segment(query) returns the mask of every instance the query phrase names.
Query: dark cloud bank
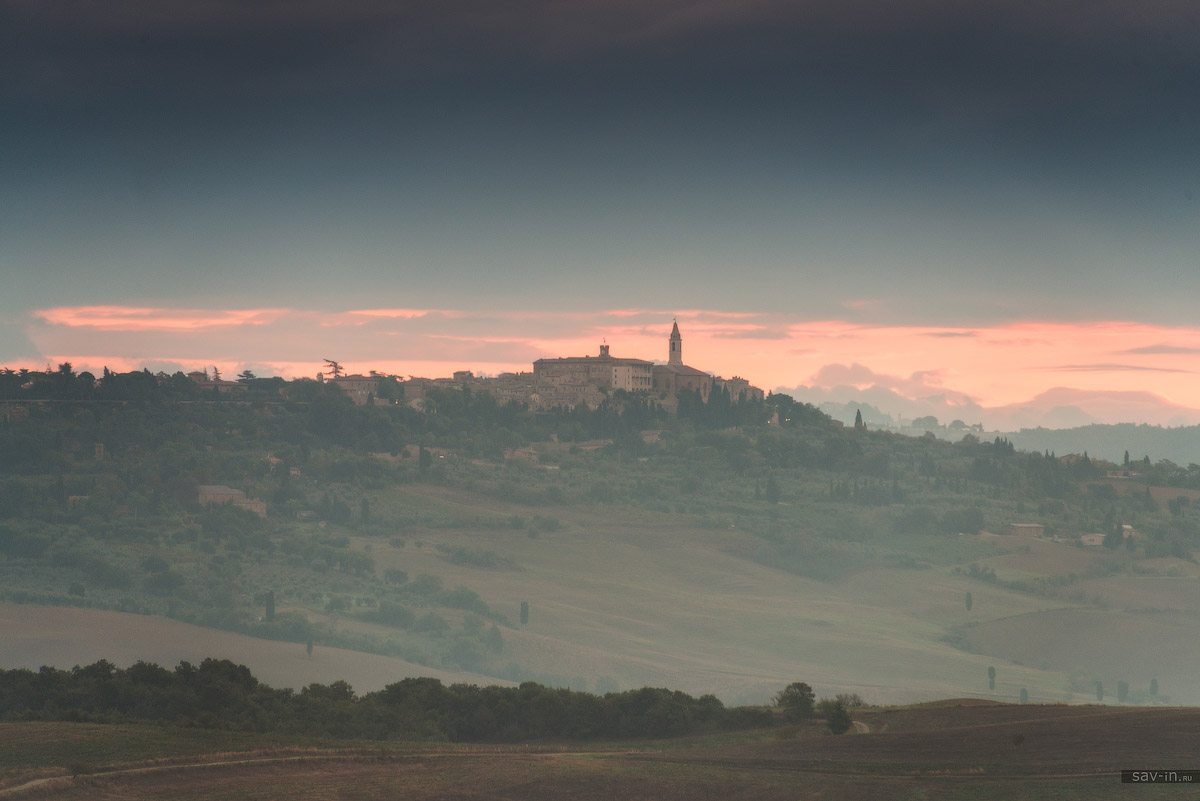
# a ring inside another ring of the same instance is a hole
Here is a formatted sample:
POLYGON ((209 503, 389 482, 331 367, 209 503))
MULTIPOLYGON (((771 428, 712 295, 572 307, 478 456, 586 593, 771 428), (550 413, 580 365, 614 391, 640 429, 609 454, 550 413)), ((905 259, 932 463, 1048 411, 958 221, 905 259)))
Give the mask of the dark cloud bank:
MULTIPOLYGON (((124 280, 164 303, 184 289, 197 297, 214 283, 193 278, 197 261, 211 264, 226 281, 259 274, 259 290, 305 285, 310 304, 330 263, 366 265, 349 285, 380 287, 404 253, 405 286, 432 293, 439 284, 419 271, 451 270, 458 281, 493 292, 527 264, 541 270, 540 282, 566 295, 577 290, 581 273, 617 270, 618 281, 645 282, 648 262, 696 280, 642 285, 681 304, 767 303, 819 314, 845 298, 907 296, 922 314, 952 307, 923 299, 922 279, 944 286, 974 282, 951 304, 964 313, 1070 313, 1054 301, 1031 306, 1023 290, 1067 298, 1089 292, 1073 314, 1092 313, 1102 298, 1124 292, 1141 312, 1158 308, 1120 265, 1200 288, 1182 269, 1195 251, 1200 181, 1200 27, 1191 3, 843 2, 422 1, 272 2, 141 0, 118 2, 0 0, 0 143, 11 166, 0 201, 17 212, 0 223, 0 256, 25 273, 54 270, 63 287, 129 264, 149 265, 124 280), (788 291, 730 293, 735 273, 781 282, 788 291), (1091 263, 1114 243, 1127 248, 1101 269, 1091 263), (159 263, 175 271, 169 280, 153 274, 159 263), (1012 264, 1029 287, 1007 280, 1012 264)), ((29 277, 13 285, 10 298, 45 296, 29 277)), ((601 303, 621 303, 622 293, 588 286, 601 303)), ((92 282, 92 293, 113 291, 107 277, 92 282)))
POLYGON ((161 109, 199 105, 223 122, 263 110, 264 104, 336 115, 360 104, 397 103, 410 108, 459 103, 510 103, 559 105, 572 114, 642 112, 649 102, 706 111, 735 125, 743 115, 775 115, 811 126, 849 126, 870 119, 872 129, 918 138, 935 130, 999 147, 1016 145, 1022 134, 1045 140, 1089 134, 1077 147, 1084 152, 1104 139, 1147 133, 1147 114, 1163 125, 1153 136, 1170 139, 1170 127, 1195 123, 1195 97, 1200 85, 1200 37, 1196 11, 1187 3, 999 3, 598 2, 299 2, 41 2, 9 0, 0 9, 0 83, 7 99, 33 110, 154 116, 161 109))

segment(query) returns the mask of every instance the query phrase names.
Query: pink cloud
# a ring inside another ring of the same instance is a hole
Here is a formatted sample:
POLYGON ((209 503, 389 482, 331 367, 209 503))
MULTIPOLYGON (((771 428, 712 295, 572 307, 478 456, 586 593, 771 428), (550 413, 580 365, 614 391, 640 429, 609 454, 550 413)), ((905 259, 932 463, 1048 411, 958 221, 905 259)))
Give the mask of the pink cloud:
POLYGON ((352 310, 346 313, 352 316, 380 319, 411 319, 425 317, 431 315, 439 315, 449 317, 458 317, 463 316, 463 312, 435 309, 384 309, 372 309, 352 310))
POLYGON ((287 314, 287 310, 277 309, 215 310, 194 310, 114 306, 84 306, 80 307, 61 307, 35 311, 33 315, 53 325, 90 328, 105 331, 191 331, 211 328, 269 324, 287 314))
POLYGON ((822 367, 812 376, 811 383, 827 389, 839 386, 850 386, 860 389, 880 387, 895 391, 911 399, 927 396, 932 393, 951 396, 957 401, 970 401, 969 397, 963 394, 946 390, 944 386, 944 374, 942 370, 924 370, 916 371, 906 378, 879 373, 861 364, 856 363, 851 365, 829 364, 822 367))

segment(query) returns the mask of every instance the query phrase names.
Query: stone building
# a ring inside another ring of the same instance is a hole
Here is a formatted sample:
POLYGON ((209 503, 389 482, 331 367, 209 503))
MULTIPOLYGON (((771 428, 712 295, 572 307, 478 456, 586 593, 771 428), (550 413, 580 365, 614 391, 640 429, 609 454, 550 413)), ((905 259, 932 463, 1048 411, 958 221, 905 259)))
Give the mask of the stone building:
POLYGON ((533 363, 535 383, 553 386, 573 385, 596 388, 609 391, 622 390, 629 392, 649 391, 652 387, 652 363, 642 359, 613 357, 610 353, 608 344, 602 344, 599 356, 548 358, 539 359, 533 363))
POLYGON ((374 397, 378 395, 379 387, 379 377, 374 375, 369 376, 357 375, 340 376, 329 379, 329 382, 335 385, 357 405, 365 405, 374 397))
POLYGON ((742 400, 749 401, 762 401, 766 398, 763 390, 750 384, 748 380, 735 376, 729 379, 714 379, 714 383, 721 383, 734 403, 742 400))

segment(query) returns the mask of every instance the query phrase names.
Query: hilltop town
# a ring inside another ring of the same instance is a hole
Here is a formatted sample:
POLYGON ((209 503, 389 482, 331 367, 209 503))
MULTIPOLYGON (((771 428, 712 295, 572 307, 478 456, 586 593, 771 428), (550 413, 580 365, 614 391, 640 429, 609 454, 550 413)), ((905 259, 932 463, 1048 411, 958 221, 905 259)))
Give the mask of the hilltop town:
MULTIPOLYGON (((494 377, 478 376, 471 371, 455 371, 451 377, 431 378, 411 376, 405 380, 376 373, 342 375, 340 363, 330 361, 333 374, 318 374, 317 380, 335 385, 357 404, 390 405, 401 402, 420 408, 430 389, 465 389, 475 393, 488 393, 500 403, 517 402, 537 410, 574 407, 582 403, 592 410, 617 391, 654 398, 667 411, 676 411, 680 391, 693 392, 705 403, 714 391, 724 392, 731 402, 764 400, 764 391, 738 375, 727 379, 684 363, 682 356, 682 335, 675 321, 668 342, 668 358, 665 363, 636 358, 613 356, 608 344, 600 344, 598 355, 538 359, 532 363, 532 372, 506 372, 494 377)), ((189 373, 188 377, 205 387, 221 392, 237 392, 247 390, 248 381, 224 381, 203 371, 189 373)))

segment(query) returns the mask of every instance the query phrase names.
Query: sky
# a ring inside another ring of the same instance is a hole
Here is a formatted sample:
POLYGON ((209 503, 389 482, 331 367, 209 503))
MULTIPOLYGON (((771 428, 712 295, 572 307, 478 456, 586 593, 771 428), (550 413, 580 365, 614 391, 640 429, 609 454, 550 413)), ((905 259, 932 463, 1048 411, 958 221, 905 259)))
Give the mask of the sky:
POLYGON ((536 357, 596 353, 602 340, 617 354, 664 360, 671 320, 680 320, 687 363, 815 400, 861 395, 905 409, 985 419, 994 409, 1038 409, 1030 418, 1200 424, 1200 12, 1190 0, 1140 2, 843 2, 558 0, 551 2, 130 0, 109 2, 0 0, 0 366, 181 369, 218 365, 224 372, 312 376, 329 357, 353 370, 427 376, 526 369, 536 357))

